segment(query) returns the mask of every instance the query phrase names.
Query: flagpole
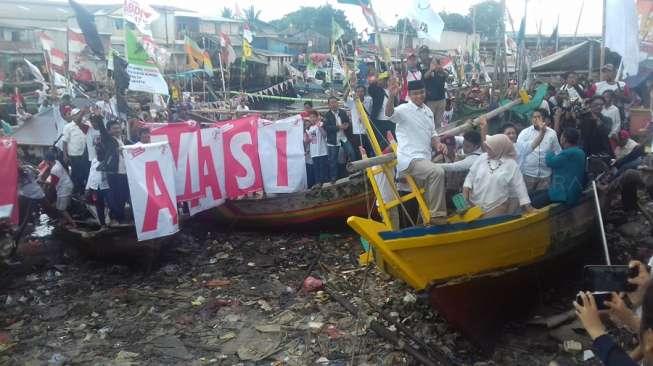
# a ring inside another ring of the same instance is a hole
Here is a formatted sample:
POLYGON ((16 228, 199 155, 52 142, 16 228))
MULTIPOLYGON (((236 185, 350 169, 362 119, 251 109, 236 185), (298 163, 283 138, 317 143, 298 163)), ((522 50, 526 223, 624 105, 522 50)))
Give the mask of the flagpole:
POLYGON ((575 29, 574 35, 572 43, 575 43, 578 32, 578 30, 582 15, 584 7, 584 0, 581 3, 581 8, 580 6, 577 22, 575 29))
POLYGON ((380 52, 384 52, 385 50, 383 46, 382 39, 381 35, 378 28, 378 22, 376 14, 372 6, 372 1, 370 0, 369 3, 369 7, 372 13, 373 23, 374 28, 376 36, 376 40, 374 41, 377 41, 379 46, 380 52))
POLYGON ((600 55, 600 59, 599 64, 600 64, 599 75, 599 81, 601 81, 603 77, 603 67, 605 63, 606 52, 605 51, 606 45, 605 47, 606 27, 606 13, 607 3, 606 5, 607 0, 602 0, 602 8, 603 12, 602 19, 602 35, 600 55))
POLYGON ((559 15, 560 17, 559 13, 558 16, 556 26, 556 31, 555 48, 555 52, 558 52, 559 48, 559 15))

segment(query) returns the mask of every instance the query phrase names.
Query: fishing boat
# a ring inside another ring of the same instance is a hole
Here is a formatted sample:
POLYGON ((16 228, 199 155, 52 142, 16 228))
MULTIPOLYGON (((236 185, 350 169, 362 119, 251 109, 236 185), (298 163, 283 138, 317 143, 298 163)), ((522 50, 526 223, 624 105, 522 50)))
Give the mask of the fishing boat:
MULTIPOLYGON (((404 197, 398 194, 392 178, 386 179, 395 190, 395 198, 387 203, 377 183, 378 175, 390 170, 397 161, 390 155, 370 159, 367 175, 375 193, 382 221, 353 216, 347 220, 349 226, 370 243, 371 250, 361 256, 362 263, 369 261, 371 256, 379 269, 403 281, 417 292, 425 295, 439 314, 471 340, 482 346, 491 343, 489 335, 507 320, 527 310, 538 299, 537 292, 540 279, 554 278, 545 269, 561 272, 558 261, 567 258, 587 241, 595 223, 593 190, 586 191, 579 203, 571 207, 559 204, 553 204, 531 213, 488 218, 477 215, 455 215, 449 218, 449 224, 438 226, 415 226, 398 230, 387 211, 410 201, 417 201, 423 222, 428 222, 429 215, 420 190, 408 175, 412 192, 404 197)), ((489 117, 505 111, 505 106, 489 113, 489 117)), ((517 100, 509 104, 516 105, 521 103, 517 100)))
POLYGON ((359 173, 340 179, 334 184, 327 184, 323 186, 296 193, 273 195, 267 195, 263 197, 229 200, 215 209, 216 218, 221 222, 240 227, 265 228, 271 229, 278 228, 286 229, 288 224, 297 224, 317 226, 322 226, 331 222, 340 224, 352 214, 364 216, 367 212, 367 206, 371 201, 373 194, 367 185, 365 176, 359 173))

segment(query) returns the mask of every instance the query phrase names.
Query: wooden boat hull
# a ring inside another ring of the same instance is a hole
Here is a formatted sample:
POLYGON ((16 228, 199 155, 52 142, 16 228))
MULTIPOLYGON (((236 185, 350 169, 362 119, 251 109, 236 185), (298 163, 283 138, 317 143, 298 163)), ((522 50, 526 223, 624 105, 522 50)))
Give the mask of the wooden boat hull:
POLYGON ((578 205, 571 207, 553 205, 522 217, 509 217, 481 220, 457 227, 458 231, 452 231, 451 225, 441 227, 415 228, 390 232, 380 223, 370 220, 352 217, 347 221, 354 229, 371 243, 377 265, 385 271, 407 282, 410 286, 419 291, 428 291, 431 303, 445 319, 473 340, 481 339, 508 318, 502 315, 518 315, 510 305, 516 304, 514 295, 529 297, 529 291, 535 290, 537 282, 532 273, 543 273, 532 268, 543 268, 550 263, 554 263, 584 243, 595 222, 594 204, 589 193, 578 205))
POLYGON ((312 189, 307 191, 264 198, 250 198, 227 201, 215 210, 218 221, 241 227, 269 228, 286 228, 288 224, 321 225, 331 222, 341 224, 352 214, 366 216, 367 212, 366 205, 373 203, 373 194, 367 184, 365 176, 359 175, 354 175, 339 181, 334 185, 318 189, 312 189))

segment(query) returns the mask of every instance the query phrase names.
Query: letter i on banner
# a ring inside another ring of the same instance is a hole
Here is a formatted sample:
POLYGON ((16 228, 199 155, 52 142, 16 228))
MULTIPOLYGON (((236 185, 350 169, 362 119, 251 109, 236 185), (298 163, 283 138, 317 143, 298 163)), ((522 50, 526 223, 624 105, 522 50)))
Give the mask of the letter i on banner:
POLYGON ((175 167, 169 142, 155 142, 157 143, 125 146, 122 152, 125 162, 138 241, 148 240, 170 235, 179 231, 177 207, 175 197, 175 167))
POLYGON ((0 171, 1 182, 0 187, 0 221, 8 218, 12 224, 17 225, 19 215, 17 202, 18 196, 18 173, 17 150, 17 144, 15 139, 11 138, 0 138, 0 171))
POLYGON ((261 167, 264 189, 268 193, 290 193, 305 190, 307 186, 305 155, 303 140, 303 120, 297 115, 268 124, 260 124, 258 132, 259 153, 261 162, 265 162, 261 167))
POLYGON ((199 164, 200 176, 200 191, 203 196, 199 199, 190 201, 189 210, 190 214, 192 215, 220 205, 224 203, 226 194, 225 189, 225 175, 222 134, 221 129, 216 127, 202 129, 200 133, 199 164))

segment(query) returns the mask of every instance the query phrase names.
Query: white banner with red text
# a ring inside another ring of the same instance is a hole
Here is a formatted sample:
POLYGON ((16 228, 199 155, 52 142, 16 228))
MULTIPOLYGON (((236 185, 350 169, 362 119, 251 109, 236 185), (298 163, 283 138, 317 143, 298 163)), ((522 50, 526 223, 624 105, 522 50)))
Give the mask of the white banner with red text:
POLYGON ((303 119, 298 115, 274 122, 260 120, 258 132, 259 157, 261 162, 266 162, 260 165, 265 193, 292 193, 307 189, 307 182, 305 153, 303 141, 303 119))
POLYGON ((17 150, 17 144, 15 139, 11 138, 0 138, 0 163, 0 177, 2 177, 2 184, 0 184, 0 219, 8 219, 13 224, 18 224, 18 207, 17 203, 18 195, 18 173, 17 150))
POLYGON ((173 158, 170 146, 167 142, 154 142, 156 143, 130 145, 123 148, 122 152, 126 167, 135 225, 138 239, 139 241, 148 240, 171 235, 179 231, 179 222, 175 192, 175 174, 173 158))

